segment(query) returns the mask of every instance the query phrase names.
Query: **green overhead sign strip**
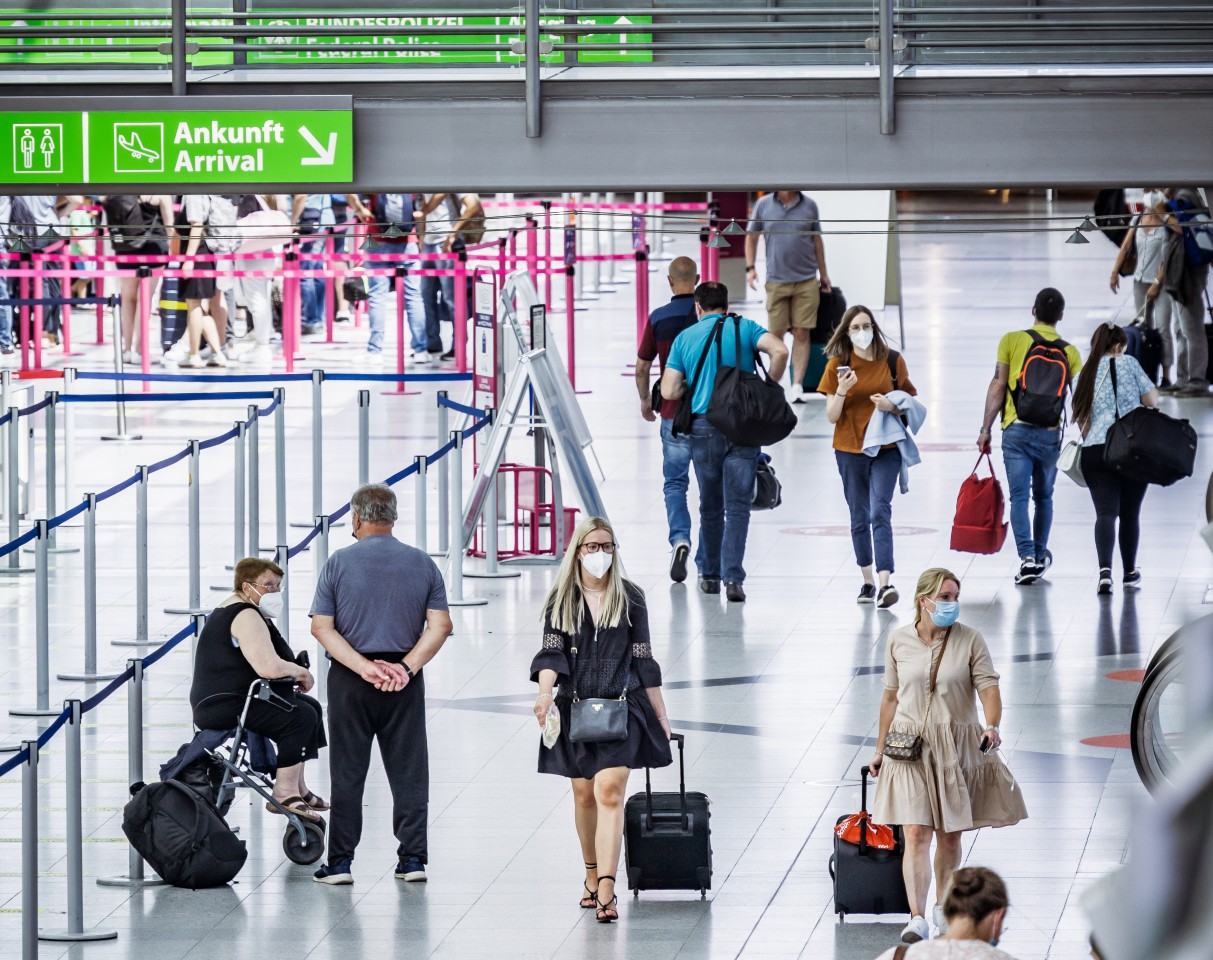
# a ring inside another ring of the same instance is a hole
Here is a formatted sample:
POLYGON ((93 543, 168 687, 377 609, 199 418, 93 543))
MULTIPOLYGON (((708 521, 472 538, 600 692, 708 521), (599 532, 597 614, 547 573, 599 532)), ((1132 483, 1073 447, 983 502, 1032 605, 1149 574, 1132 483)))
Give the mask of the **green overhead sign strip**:
POLYGON ((153 184, 221 184, 281 182, 343 183, 353 181, 351 110, 279 110, 209 111, 176 111, 0 113, 0 180, 15 185, 48 183, 153 184))
MULTIPOLYGON (((505 51, 442 50, 442 44, 508 44, 521 38, 522 17, 514 16, 469 16, 423 17, 403 15, 363 16, 263 15, 246 19, 249 26, 266 28, 273 36, 248 39, 248 63, 285 65, 323 62, 352 63, 381 62, 428 64, 520 64, 522 56, 505 51), (290 36, 285 32, 294 27, 382 28, 375 36, 290 36), (442 28, 447 27, 485 27, 483 34, 410 33, 410 27, 442 28), (276 48, 286 45, 337 46, 338 50, 282 50, 276 48), (386 49, 370 49, 373 44, 386 49)), ((0 36, 0 63, 48 64, 117 63, 165 64, 169 58, 158 52, 158 45, 168 39, 169 20, 147 18, 134 9, 86 10, 58 10, 54 18, 23 18, 18 10, 0 10, 0 26, 16 26, 68 28, 72 26, 111 26, 117 35, 124 26, 163 27, 163 37, 44 39, 25 41, 0 36), (53 46, 84 45, 94 49, 22 51, 22 45, 53 46), (113 44, 146 45, 147 51, 118 51, 107 48, 113 44), (82 13, 112 14, 113 19, 97 20, 72 19, 82 13)), ((630 33, 625 28, 652 23, 652 17, 580 14, 578 23, 602 27, 602 32, 585 35, 580 41, 587 44, 618 44, 618 50, 578 50, 577 63, 652 62, 652 50, 629 49, 629 45, 652 42, 652 34, 630 33)), ((233 64, 233 53, 226 51, 204 51, 191 58, 191 65, 202 66, 233 64)), ((225 27, 231 20, 207 19, 214 11, 196 10, 190 12, 190 23, 225 27)), ((564 62, 564 51, 556 51, 543 57, 546 63, 564 62)), ((544 34, 543 41, 559 42, 571 40, 563 35, 544 34)), ((201 38, 201 44, 232 43, 231 39, 201 38)), ((563 17, 544 17, 543 25, 564 24, 563 17)))

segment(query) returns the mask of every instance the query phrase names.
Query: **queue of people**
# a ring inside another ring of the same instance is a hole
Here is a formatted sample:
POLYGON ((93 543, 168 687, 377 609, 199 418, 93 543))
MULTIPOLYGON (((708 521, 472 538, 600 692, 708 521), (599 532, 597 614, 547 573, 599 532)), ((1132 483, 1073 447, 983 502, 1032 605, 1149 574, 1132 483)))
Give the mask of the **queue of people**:
MULTIPOLYGON (((304 276, 299 283, 301 332, 305 336, 323 332, 331 295, 335 323, 351 322, 353 306, 346 299, 343 277, 360 277, 362 268, 405 267, 404 277, 367 276, 371 333, 364 364, 382 366, 384 329, 396 311, 392 285, 403 281, 412 364, 453 361, 454 278, 416 276, 418 251, 450 253, 452 260, 427 259, 426 266, 449 267, 468 244, 478 242, 485 233, 485 215, 478 196, 472 193, 397 194, 199 195, 26 196, 0 198, 0 254, 13 237, 21 237, 21 249, 53 254, 62 247, 76 274, 72 291, 60 291, 61 263, 49 258, 42 294, 47 297, 101 295, 105 285, 94 275, 117 265, 97 258, 104 251, 124 256, 120 268, 132 271, 114 284, 121 297, 121 351, 124 364, 141 364, 144 346, 137 341, 141 286, 135 267, 176 268, 180 274, 152 284, 149 311, 160 318, 162 348, 154 358, 167 367, 224 367, 233 362, 266 366, 273 360, 274 328, 281 329, 282 281, 271 275, 282 268, 287 247, 296 244, 302 270, 335 272, 335 276, 304 276), (263 211, 273 211, 277 243, 246 244, 245 217, 257 220, 263 211), (233 321, 242 307, 247 319, 245 337, 236 338, 233 321), (354 226, 368 235, 366 245, 358 247, 354 226), (240 253, 239 272, 225 256, 240 253), (391 253, 392 257, 376 261, 373 253, 391 253)), ((16 294, 6 281, 0 284, 0 361, 13 354, 13 312, 10 301, 16 294)), ((60 306, 51 303, 42 310, 44 339, 50 344, 58 343, 60 306)))

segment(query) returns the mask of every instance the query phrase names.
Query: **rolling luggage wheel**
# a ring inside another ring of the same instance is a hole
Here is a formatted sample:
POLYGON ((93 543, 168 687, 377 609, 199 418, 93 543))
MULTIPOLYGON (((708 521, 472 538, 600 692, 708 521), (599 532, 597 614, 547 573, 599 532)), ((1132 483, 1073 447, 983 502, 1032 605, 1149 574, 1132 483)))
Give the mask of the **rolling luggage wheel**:
POLYGON ((305 819, 303 823, 307 838, 307 847, 303 846, 302 842, 295 827, 288 824, 283 837, 283 851, 291 862, 301 865, 312 865, 320 859, 324 851, 325 827, 323 823, 305 819))

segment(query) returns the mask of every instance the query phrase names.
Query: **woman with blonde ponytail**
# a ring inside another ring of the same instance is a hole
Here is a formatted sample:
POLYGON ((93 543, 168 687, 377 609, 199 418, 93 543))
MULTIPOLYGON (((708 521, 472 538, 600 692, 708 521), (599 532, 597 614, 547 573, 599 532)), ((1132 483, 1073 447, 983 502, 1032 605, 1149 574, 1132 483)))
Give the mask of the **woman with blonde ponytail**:
POLYGON ((596 919, 604 924, 618 919, 615 879, 622 841, 626 787, 631 769, 659 767, 672 763, 669 742, 671 731, 661 690, 661 671, 652 654, 644 592, 625 578, 611 525, 603 518, 583 519, 574 533, 545 603, 542 648, 532 661, 531 679, 540 686, 533 713, 546 735, 539 748, 539 771, 571 779, 576 825, 585 863, 584 895, 579 906, 596 910, 596 919), (579 699, 625 697, 627 713, 626 736, 618 741, 588 742, 571 740, 571 707, 574 691, 579 699))

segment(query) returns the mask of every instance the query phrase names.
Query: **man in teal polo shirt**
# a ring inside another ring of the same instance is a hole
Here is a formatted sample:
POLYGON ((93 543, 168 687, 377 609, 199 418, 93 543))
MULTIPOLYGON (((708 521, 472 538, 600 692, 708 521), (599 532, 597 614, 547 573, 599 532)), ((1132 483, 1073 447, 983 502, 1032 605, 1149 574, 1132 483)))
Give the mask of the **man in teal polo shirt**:
POLYGON ((708 346, 718 322, 728 311, 728 289, 723 283, 705 281, 695 289, 695 307, 699 322, 680 333, 673 343, 660 384, 665 399, 680 399, 692 381, 692 458, 700 491, 700 527, 699 582, 702 592, 718 595, 723 577, 728 601, 745 601, 743 562, 755 481, 758 447, 732 445, 705 417, 709 405, 719 365, 738 366, 745 372, 754 372, 756 352, 767 354, 770 378, 779 383, 785 371, 789 352, 781 340, 750 319, 724 319, 718 362, 716 348, 708 346), (737 332, 740 336, 740 358, 737 354, 737 332), (696 377, 701 356, 704 362, 696 377))

